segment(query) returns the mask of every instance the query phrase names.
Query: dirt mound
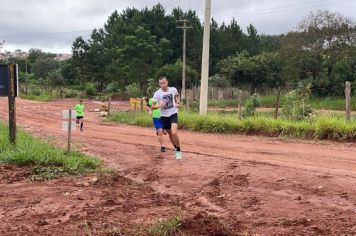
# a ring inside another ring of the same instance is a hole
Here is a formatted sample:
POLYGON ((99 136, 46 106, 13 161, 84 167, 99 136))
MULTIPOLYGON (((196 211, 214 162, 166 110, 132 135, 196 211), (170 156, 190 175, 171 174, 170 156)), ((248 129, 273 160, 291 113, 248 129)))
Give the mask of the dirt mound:
POLYGON ((223 175, 217 178, 215 178, 211 181, 209 183, 210 186, 215 187, 226 185, 233 185, 243 187, 247 187, 249 183, 247 178, 248 176, 248 174, 230 174, 226 175, 223 175))
POLYGON ((0 165, 0 183, 3 184, 10 184, 15 182, 19 182, 27 180, 30 177, 31 173, 31 168, 27 167, 19 167, 12 165, 0 165))
POLYGON ((205 212, 200 212, 191 218, 183 221, 181 228, 183 232, 189 235, 206 236, 233 236, 238 235, 235 233, 221 222, 217 217, 209 215, 205 212))
POLYGON ((255 205, 257 205, 261 202, 255 197, 252 197, 250 198, 241 204, 241 207, 244 208, 249 208, 255 205))

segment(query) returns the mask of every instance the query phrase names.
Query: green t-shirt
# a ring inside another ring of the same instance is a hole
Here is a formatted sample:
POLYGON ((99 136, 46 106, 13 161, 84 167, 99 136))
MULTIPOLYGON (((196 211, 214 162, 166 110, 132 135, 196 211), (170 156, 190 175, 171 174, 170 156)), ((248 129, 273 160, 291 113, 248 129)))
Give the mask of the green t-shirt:
MULTIPOLYGON (((161 117, 161 113, 160 109, 153 109, 152 112, 152 117, 155 118, 159 118, 161 117)), ((158 102, 154 99, 152 97, 149 101, 149 105, 152 106, 154 102, 155 103, 158 102)))
POLYGON ((80 116, 84 117, 84 104, 78 104, 75 106, 76 116, 80 116))

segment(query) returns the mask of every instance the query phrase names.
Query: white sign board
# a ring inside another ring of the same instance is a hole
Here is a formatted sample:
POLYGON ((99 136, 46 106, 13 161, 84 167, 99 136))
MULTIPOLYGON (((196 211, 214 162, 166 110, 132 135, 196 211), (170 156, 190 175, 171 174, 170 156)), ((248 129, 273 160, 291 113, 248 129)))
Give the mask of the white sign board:
MULTIPOLYGON (((62 130, 64 131, 68 131, 69 127, 69 122, 67 121, 63 121, 62 124, 62 130)), ((71 130, 75 130, 76 128, 76 122, 74 121, 72 121, 71 126, 71 130)))
MULTIPOLYGON (((64 120, 65 119, 69 119, 69 110, 64 110, 62 111, 63 115, 64 120)), ((76 113, 73 109, 71 112, 72 114, 71 115, 72 119, 75 119, 76 117, 76 113)))

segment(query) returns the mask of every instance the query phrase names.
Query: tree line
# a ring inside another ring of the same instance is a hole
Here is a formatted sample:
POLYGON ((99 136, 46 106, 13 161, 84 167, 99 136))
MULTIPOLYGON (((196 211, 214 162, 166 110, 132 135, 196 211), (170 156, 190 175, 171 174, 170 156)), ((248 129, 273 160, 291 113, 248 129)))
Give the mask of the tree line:
MULTIPOLYGON (((30 50, 28 60, 28 70, 36 82, 56 86, 77 85, 83 88, 89 83, 99 91, 115 87, 119 91, 124 91, 128 85, 136 84, 143 95, 151 91, 157 77, 164 75, 169 77, 172 85, 181 88, 181 82, 183 35, 179 20, 186 19, 192 28, 187 30, 187 88, 199 85, 201 64, 202 48, 203 26, 195 11, 183 11, 179 8, 174 9, 169 13, 159 4, 153 7, 141 9, 129 8, 121 12, 115 11, 110 15, 102 28, 94 29, 88 41, 81 37, 76 38, 72 46, 73 58, 64 62, 55 62, 53 54, 45 53, 35 49, 30 50)), ((295 87, 300 82, 305 82, 311 85, 312 93, 317 96, 342 96, 345 81, 356 82, 356 24, 353 20, 338 14, 327 11, 317 11, 306 15, 299 24, 298 30, 279 35, 261 35, 251 23, 244 31, 235 19, 228 23, 218 24, 213 18, 211 24, 210 63, 210 84, 214 86, 236 86, 252 92, 260 89, 269 90, 295 87)), ((24 72, 24 61, 19 61, 20 67, 24 72)))

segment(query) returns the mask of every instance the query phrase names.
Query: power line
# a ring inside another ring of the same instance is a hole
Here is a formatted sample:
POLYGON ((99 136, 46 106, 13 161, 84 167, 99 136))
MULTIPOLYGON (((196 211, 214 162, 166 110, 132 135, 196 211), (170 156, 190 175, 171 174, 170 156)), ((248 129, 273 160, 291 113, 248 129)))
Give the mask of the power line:
POLYGON ((238 12, 227 14, 222 13, 214 16, 216 17, 214 18, 220 18, 228 16, 232 16, 239 17, 245 16, 260 15, 273 13, 278 12, 281 10, 288 11, 292 11, 296 10, 305 9, 305 7, 315 7, 329 5, 337 3, 343 3, 351 1, 354 1, 352 0, 342 0, 344 1, 339 1, 327 2, 316 4, 305 4, 291 5, 280 7, 264 9, 262 9, 254 11, 238 12), (298 7, 291 8, 291 6, 300 6, 298 7), (234 15, 237 13, 239 15, 234 15))
MULTIPOLYGON (((292 4, 284 5, 276 7, 260 9, 258 9, 251 11, 238 11, 234 13, 238 13, 244 14, 248 13, 253 13, 261 11, 271 10, 280 9, 287 7, 291 7, 300 6, 307 4, 307 5, 311 3, 320 3, 320 0, 315 1, 315 0, 313 1, 306 2, 299 4, 292 4)), ((224 11, 223 13, 215 14, 215 16, 225 15, 224 11)))
MULTIPOLYGON (((277 10, 281 10, 285 8, 296 7, 308 6, 308 5, 317 3, 318 4, 322 3, 318 0, 316 1, 308 2, 300 4, 292 4, 286 5, 275 7, 270 8, 258 9, 251 11, 241 11, 235 12, 233 13, 244 14, 257 13, 266 11, 277 10)), ((217 16, 225 15, 225 13, 220 13, 218 14, 214 15, 217 16)))

